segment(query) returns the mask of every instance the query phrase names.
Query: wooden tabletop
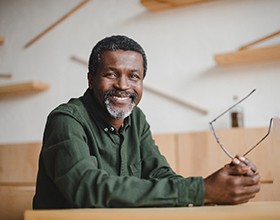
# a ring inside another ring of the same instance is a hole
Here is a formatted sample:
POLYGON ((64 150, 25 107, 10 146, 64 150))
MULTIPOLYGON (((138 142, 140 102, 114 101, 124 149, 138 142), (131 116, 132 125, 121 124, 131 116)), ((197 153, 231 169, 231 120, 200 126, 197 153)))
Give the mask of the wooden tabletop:
POLYGON ((229 206, 212 206, 175 208, 131 208, 117 209, 113 208, 107 209, 85 209, 51 210, 29 210, 25 212, 24 220, 65 220, 106 220, 145 220, 149 219, 156 220, 180 220, 184 219, 199 220, 231 220, 236 219, 249 220, 257 220, 261 219, 268 220, 274 219, 280 220, 280 201, 269 202, 250 202, 246 204, 229 206))

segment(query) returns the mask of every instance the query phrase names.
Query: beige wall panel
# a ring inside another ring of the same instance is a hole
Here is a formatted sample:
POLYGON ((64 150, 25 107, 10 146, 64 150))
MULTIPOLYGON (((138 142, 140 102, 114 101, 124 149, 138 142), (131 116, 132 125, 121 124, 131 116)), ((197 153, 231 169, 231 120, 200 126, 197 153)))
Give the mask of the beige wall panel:
POLYGON ((175 172, 178 172, 178 160, 177 149, 176 136, 175 134, 156 134, 158 135, 153 135, 153 137, 155 141, 158 146, 161 153, 165 156, 171 167, 172 167, 175 172))
MULTIPOLYGON (((205 177, 221 167, 225 164, 230 162, 230 160, 220 148, 216 142, 211 132, 195 132, 191 133, 184 133, 178 134, 178 172, 184 176, 203 176, 205 177)), ((255 163, 262 178, 262 189, 255 199, 256 200, 280 200, 280 193, 279 189, 280 185, 279 178, 280 168, 280 163, 278 158, 280 154, 280 137, 279 139, 280 130, 279 119, 274 120, 274 127, 267 139, 246 156, 255 163)), ((231 129, 217 131, 217 133, 226 148, 232 155, 243 154, 260 140, 267 132, 267 128, 237 128, 231 129)))
POLYGON ((205 176, 209 174, 215 170, 221 167, 221 166, 227 158, 219 148, 215 142, 210 132, 195 132, 191 133, 182 133, 178 134, 178 155, 179 163, 178 167, 179 169, 179 173, 184 176, 205 176))
POLYGON ((41 145, 40 143, 27 143, 23 144, 0 144, 0 183, 35 183, 37 173, 38 165, 38 158, 41 145))

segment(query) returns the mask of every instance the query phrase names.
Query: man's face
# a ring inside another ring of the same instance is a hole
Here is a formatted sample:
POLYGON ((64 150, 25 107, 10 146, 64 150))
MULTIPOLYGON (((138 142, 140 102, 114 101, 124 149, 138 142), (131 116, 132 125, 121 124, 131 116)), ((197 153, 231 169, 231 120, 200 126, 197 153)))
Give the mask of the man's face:
POLYGON ((117 119, 123 119, 128 116, 136 105, 140 102, 142 95, 144 71, 142 54, 134 51, 129 51, 118 50, 114 51, 104 51, 101 56, 101 61, 97 69, 96 75, 94 76, 89 72, 89 87, 91 88, 94 95, 102 106, 105 108, 112 118, 117 119))

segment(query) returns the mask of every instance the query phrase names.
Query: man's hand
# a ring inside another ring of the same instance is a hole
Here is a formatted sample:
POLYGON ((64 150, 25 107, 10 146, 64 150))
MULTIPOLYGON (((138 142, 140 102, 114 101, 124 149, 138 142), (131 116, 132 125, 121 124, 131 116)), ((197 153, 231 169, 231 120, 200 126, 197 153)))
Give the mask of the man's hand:
POLYGON ((251 199, 255 197, 256 193, 260 192, 260 175, 255 171, 257 170, 254 164, 249 160, 243 157, 236 156, 231 163, 226 165, 222 168, 211 175, 204 179, 205 195, 205 204, 238 204, 247 202, 251 199))

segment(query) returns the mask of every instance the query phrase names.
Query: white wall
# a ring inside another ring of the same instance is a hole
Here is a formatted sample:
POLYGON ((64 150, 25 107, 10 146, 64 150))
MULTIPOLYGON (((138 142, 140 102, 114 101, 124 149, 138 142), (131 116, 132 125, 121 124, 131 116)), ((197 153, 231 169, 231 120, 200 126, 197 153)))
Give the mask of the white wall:
MULTIPOLYGON (((280 105, 278 101, 280 76, 280 62, 269 63, 223 68, 216 65, 213 59, 213 54, 235 50, 240 46, 280 29, 280 0, 220 0, 210 3, 157 12, 149 12, 142 6, 138 0, 93 0, 58 26, 29 48, 23 49, 24 45, 35 36, 79 3, 79 0, 0 0, 0 35, 6 38, 5 44, 0 47, 0 73, 9 72, 13 74, 13 79, 0 79, 0 84, 23 82, 33 80, 47 82, 50 86, 50 90, 28 97, 0 100, 0 142, 14 142, 37 141, 41 140, 46 118, 49 112, 60 103, 68 101, 72 97, 77 97, 83 94, 87 86, 86 74, 88 68, 71 60, 69 56, 76 55, 87 60, 91 50, 96 42, 106 36, 117 34, 127 35, 138 41, 145 49, 148 59, 148 72, 145 82, 181 98, 207 109, 209 114, 203 115, 145 91, 140 106, 145 112, 154 133, 207 130, 209 121, 231 104, 233 94, 244 96, 254 88, 258 89, 256 93, 243 104, 245 111, 245 127, 256 127, 267 126, 270 116, 279 116, 280 110, 280 105)), ((230 124, 226 115, 221 121, 217 122, 217 128, 227 128, 230 124)), ((271 40, 268 44, 279 43, 280 37, 271 40)))

